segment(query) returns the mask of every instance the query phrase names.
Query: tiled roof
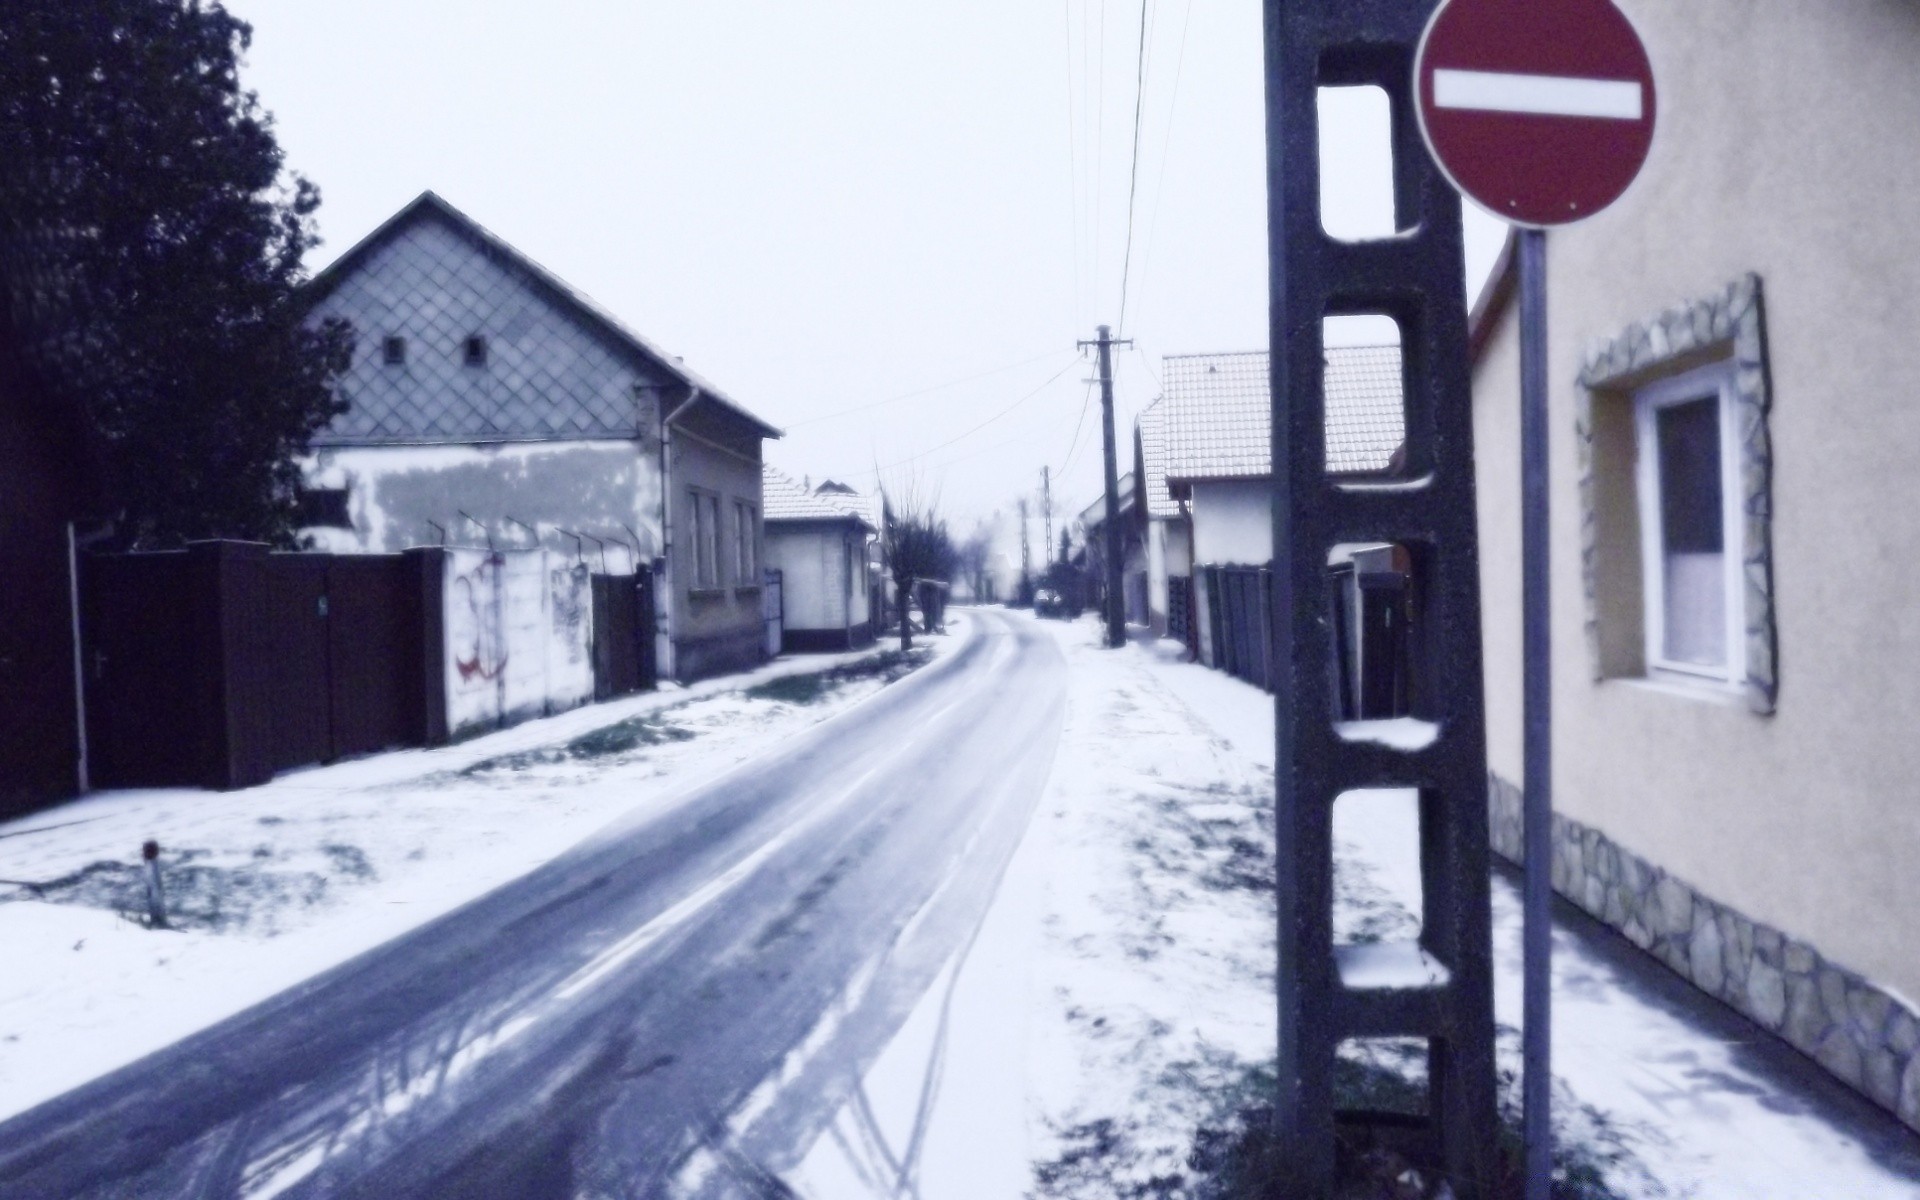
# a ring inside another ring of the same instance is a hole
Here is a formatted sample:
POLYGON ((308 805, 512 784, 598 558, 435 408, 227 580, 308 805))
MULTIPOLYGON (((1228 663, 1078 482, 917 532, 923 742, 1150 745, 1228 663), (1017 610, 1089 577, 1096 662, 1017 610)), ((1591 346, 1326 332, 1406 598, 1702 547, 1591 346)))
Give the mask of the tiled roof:
MULTIPOLYGON (((1164 358, 1166 479, 1263 478, 1271 473, 1269 359, 1266 351, 1176 356, 1164 358)), ((1335 475, 1384 470, 1405 438, 1400 351, 1398 346, 1331 347, 1326 351, 1327 469, 1335 475)))
POLYGON ((766 521, 789 521, 856 520, 870 529, 878 528, 871 500, 856 493, 840 491, 812 491, 770 465, 763 464, 763 516, 766 521))
POLYGON ((1159 398, 1141 412, 1138 418, 1138 427, 1141 444, 1148 514, 1152 518, 1172 518, 1179 516, 1179 508, 1169 492, 1166 480, 1167 449, 1166 438, 1166 401, 1159 398))
POLYGON ((366 442, 444 442, 633 436, 644 424, 641 390, 673 386, 697 388, 705 399, 738 413, 768 437, 780 434, 706 381, 430 191, 415 200, 320 273, 307 288, 315 318, 344 317, 356 327, 356 359, 338 386, 350 407, 316 438, 316 444, 366 442), (382 362, 382 341, 389 334, 407 339, 406 362, 393 367, 382 362), (486 338, 486 365, 467 366, 462 353, 468 336, 486 338))

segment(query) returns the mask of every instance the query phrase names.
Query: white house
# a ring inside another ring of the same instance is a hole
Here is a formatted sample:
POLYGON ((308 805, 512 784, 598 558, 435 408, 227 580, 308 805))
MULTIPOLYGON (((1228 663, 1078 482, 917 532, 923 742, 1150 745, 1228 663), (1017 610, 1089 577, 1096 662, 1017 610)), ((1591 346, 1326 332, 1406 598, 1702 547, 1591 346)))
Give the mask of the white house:
MULTIPOLYGON (((1267 351, 1169 356, 1163 360, 1163 396, 1154 407, 1164 446, 1164 482, 1171 506, 1186 513, 1187 547, 1194 578, 1194 641, 1201 659, 1263 682, 1265 669, 1247 653, 1234 655, 1214 641, 1233 632, 1222 628, 1225 601, 1209 595, 1206 580, 1228 569, 1264 569, 1273 555, 1271 471, 1271 393, 1267 351)), ((1389 470, 1404 440, 1404 406, 1400 348, 1392 345, 1332 347, 1326 351, 1326 470, 1333 475, 1360 476, 1389 470)), ((1151 423, 1142 425, 1143 456, 1151 423)))
POLYGON ((1167 483, 1166 404, 1162 396, 1140 413, 1135 424, 1135 476, 1140 482, 1146 517, 1145 542, 1149 623, 1156 634, 1194 645, 1191 524, 1184 504, 1174 498, 1167 483))
POLYGON ((768 466, 762 468, 768 568, 780 571, 783 648, 790 651, 846 650, 870 644, 875 638, 880 611, 874 597, 879 581, 871 554, 879 524, 871 501, 843 485, 826 482, 814 489, 768 466))
POLYGON ((657 650, 664 673, 684 680, 748 666, 762 658, 761 442, 779 432, 431 192, 420 196, 339 258, 309 285, 313 320, 343 319, 354 329, 356 357, 338 387, 348 408, 314 438, 303 497, 309 534, 319 550, 383 553, 433 544, 562 549, 615 573, 655 571, 657 650))

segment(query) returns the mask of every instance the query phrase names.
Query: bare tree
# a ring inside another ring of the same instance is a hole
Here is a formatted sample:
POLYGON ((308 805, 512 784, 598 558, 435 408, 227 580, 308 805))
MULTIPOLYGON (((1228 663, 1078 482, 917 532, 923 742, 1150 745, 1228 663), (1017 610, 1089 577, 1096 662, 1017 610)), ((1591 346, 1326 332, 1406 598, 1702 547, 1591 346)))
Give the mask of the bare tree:
POLYGON ((950 582, 959 558, 944 521, 937 517, 937 497, 925 496, 916 481, 908 480, 905 485, 890 489, 882 485, 882 554, 893 584, 900 621, 900 644, 903 651, 911 648, 910 605, 916 583, 924 581, 950 582))

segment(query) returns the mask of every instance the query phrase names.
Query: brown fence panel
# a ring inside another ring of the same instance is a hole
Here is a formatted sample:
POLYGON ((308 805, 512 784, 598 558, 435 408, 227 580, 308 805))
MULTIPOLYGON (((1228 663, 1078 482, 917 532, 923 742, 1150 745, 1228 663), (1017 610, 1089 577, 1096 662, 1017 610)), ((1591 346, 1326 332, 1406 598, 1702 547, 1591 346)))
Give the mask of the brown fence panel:
POLYGON ((185 551, 92 556, 83 568, 83 632, 90 767, 97 786, 201 786, 230 789, 263 782, 280 770, 401 745, 433 743, 446 738, 441 668, 440 559, 431 551, 388 556, 269 555, 263 545, 207 541, 185 551))
POLYGON ((216 769, 223 737, 217 663, 210 635, 215 622, 210 595, 203 600, 186 551, 131 556, 89 557, 82 572, 84 655, 90 773, 95 786, 207 786, 216 769))
POLYGON ((420 740, 418 710, 424 702, 420 664, 420 591, 416 571, 399 555, 332 556, 326 575, 326 649, 329 668, 328 713, 331 736, 330 759, 368 753, 420 740))
POLYGON ((239 695, 247 697, 235 715, 243 717, 248 710, 270 713, 268 728, 254 732, 267 742, 255 750, 269 765, 268 773, 332 759, 329 644, 328 555, 291 554, 270 556, 260 564, 264 582, 257 601, 244 594, 230 597, 239 607, 236 615, 250 627, 243 636, 246 653, 234 659, 229 681, 239 695))

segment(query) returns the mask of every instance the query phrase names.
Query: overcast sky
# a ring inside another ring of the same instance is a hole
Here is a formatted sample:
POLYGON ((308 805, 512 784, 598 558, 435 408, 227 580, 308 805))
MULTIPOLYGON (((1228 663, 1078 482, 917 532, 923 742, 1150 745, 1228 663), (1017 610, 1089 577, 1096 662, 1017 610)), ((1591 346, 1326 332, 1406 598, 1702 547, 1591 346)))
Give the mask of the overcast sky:
MULTIPOLYGON (((1161 355, 1264 347, 1266 307, 1260 5, 1147 0, 1147 51, 1128 265, 1129 198, 1141 9, 1134 0, 978 0, 941 6, 858 0, 504 4, 480 0, 228 0, 255 29, 245 79, 272 113, 290 166, 322 187, 320 268, 424 189, 432 189, 789 433, 767 455, 788 473, 871 485, 875 468, 938 490, 957 528, 1038 488, 1041 467, 1054 468, 1058 510, 1080 509, 1100 487, 1098 407, 1073 344, 1107 322, 1137 342, 1116 358, 1118 432, 1127 447, 1133 414, 1156 396, 1161 355)), ((1385 170, 1364 99, 1329 114, 1322 125, 1339 158, 1332 205, 1360 231, 1382 219, 1365 186, 1385 170)), ((1504 227, 1476 212, 1467 232, 1470 287, 1488 271, 1504 227)))

